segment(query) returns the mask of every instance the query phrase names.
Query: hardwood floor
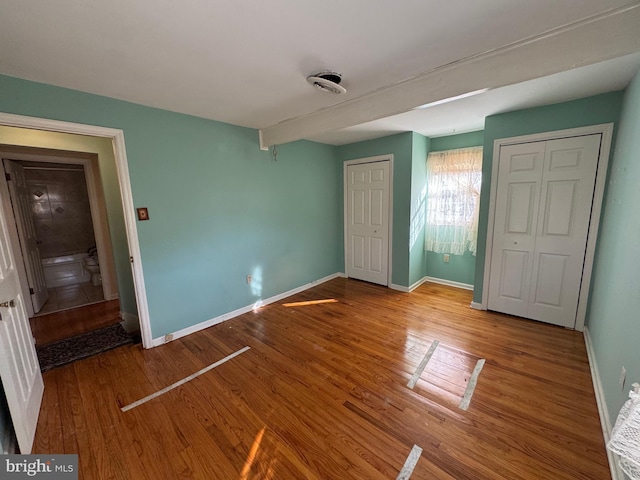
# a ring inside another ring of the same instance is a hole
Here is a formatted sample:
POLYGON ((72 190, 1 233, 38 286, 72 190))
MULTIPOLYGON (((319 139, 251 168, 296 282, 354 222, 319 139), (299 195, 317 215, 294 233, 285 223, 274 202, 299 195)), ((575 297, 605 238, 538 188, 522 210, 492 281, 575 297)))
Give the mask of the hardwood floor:
POLYGON ((354 280, 336 279, 294 296, 281 303, 333 299, 338 302, 289 307, 276 303, 151 350, 130 345, 45 373, 45 393, 33 453, 79 453, 81 479, 169 479, 396 479, 414 444, 424 449, 410 478, 454 480, 503 479, 606 479, 610 477, 582 333, 538 323, 470 309, 471 292, 427 283, 409 295, 354 280), (250 349, 203 375, 125 413, 120 409, 177 381, 246 346, 250 349), (467 412, 457 407, 478 358, 486 360, 467 412), (406 385, 434 340, 440 342, 414 389, 406 385))
POLYGON ((120 322, 119 300, 111 300, 63 311, 36 316, 30 319, 31 329, 38 346, 108 326, 120 322))

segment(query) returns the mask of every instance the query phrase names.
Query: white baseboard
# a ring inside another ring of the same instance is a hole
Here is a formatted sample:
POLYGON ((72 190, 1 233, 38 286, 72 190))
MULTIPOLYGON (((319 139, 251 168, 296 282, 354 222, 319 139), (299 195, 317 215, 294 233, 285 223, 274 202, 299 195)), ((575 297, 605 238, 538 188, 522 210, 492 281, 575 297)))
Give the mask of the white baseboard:
POLYGON ((486 310, 482 305, 481 303, 475 302, 472 301, 470 305, 470 306, 472 309, 481 310, 486 310))
MULTIPOLYGON (((612 426, 608 411, 597 364, 595 354, 589 332, 587 327, 585 326, 583 331, 588 358, 599 414, 605 445, 609 442, 612 426)), ((615 454, 608 449, 606 449, 608 459, 611 473, 612 480, 623 480, 626 478, 620 468, 617 461, 615 454)))
POLYGON ((409 287, 404 286, 395 284, 389 284, 389 288, 394 290, 403 292, 408 293, 411 291, 409 287))
MULTIPOLYGON (((249 312, 255 309, 278 301, 308 289, 312 287, 340 277, 345 277, 344 273, 333 274, 288 291, 263 300, 260 300, 255 303, 227 313, 186 328, 177 331, 169 334, 174 340, 188 335, 215 325, 249 312)), ((162 336, 154 339, 152 345, 154 347, 167 343, 166 336, 162 336)))
POLYGON ((138 316, 125 312, 120 311, 120 318, 122 319, 121 324, 125 330, 129 333, 140 329, 140 325, 138 316))
POLYGON ((473 285, 438 278, 426 276, 408 287, 400 285, 394 284, 390 284, 389 288, 399 291, 407 293, 413 291, 424 283, 427 282, 445 285, 468 290, 473 290, 473 285))
POLYGON ((424 276, 426 277, 424 277, 413 284, 409 287, 409 291, 411 292, 413 291, 424 283, 428 281, 428 277, 424 276))
POLYGON ((423 280, 427 282, 445 285, 454 287, 473 291, 474 287, 473 285, 469 284, 442 279, 433 277, 425 276, 423 280))

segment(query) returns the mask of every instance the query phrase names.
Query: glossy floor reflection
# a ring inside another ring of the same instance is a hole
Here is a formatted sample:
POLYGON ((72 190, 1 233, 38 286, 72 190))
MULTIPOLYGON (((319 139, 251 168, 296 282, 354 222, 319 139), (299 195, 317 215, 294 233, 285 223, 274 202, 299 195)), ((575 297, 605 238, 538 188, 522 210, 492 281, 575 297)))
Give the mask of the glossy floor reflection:
POLYGON ((422 449, 410 480, 598 480, 610 477, 583 335, 578 332, 500 314, 470 309, 471 292, 426 283, 410 294, 340 277, 290 297, 281 303, 313 302, 321 298, 338 301, 290 308, 274 303, 152 349, 129 345, 44 373, 44 398, 33 453, 78 453, 81 479, 130 478, 386 480, 398 477, 414 444, 422 449), (125 413, 120 408, 164 389, 247 345, 251 349, 216 368, 125 413), (457 408, 478 358, 486 360, 467 411, 457 408), (440 343, 413 390, 406 386, 435 339, 440 343))

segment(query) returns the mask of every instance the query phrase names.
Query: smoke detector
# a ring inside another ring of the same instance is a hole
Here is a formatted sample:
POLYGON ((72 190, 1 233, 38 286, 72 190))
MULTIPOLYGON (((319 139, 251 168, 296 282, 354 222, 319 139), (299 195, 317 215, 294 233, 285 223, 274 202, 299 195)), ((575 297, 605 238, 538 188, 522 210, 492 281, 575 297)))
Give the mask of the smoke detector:
POLYGON ((313 74, 307 77, 307 80, 310 84, 323 91, 335 94, 342 94, 346 93, 346 89, 340 85, 343 76, 339 73, 331 71, 322 71, 313 74))

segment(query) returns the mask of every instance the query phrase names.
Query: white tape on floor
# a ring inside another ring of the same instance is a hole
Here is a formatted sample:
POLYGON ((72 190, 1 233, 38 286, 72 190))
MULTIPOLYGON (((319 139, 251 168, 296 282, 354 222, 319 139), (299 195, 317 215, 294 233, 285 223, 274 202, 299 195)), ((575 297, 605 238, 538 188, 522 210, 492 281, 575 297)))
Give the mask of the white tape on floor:
POLYGON ((187 377, 164 388, 154 393, 121 408, 121 412, 125 412, 145 403, 161 395, 186 383, 207 372, 228 361, 250 349, 251 347, 247 346, 204 368, 187 377))
POLYGON ((395 480, 408 480, 411 476, 416 465, 421 455, 423 450, 418 446, 414 445, 407 458, 403 467, 395 480))
POLYGON ((412 377, 408 382, 407 387, 413 389, 418 380, 422 374, 426 366, 438 345, 439 345, 439 340, 434 340, 425 356, 420 363, 416 369, 412 377))
POLYGON ((473 371, 462 399, 458 407, 463 410, 467 410, 471 401, 471 399, 477 383, 478 377, 485 363, 485 359, 479 359, 473 371))

